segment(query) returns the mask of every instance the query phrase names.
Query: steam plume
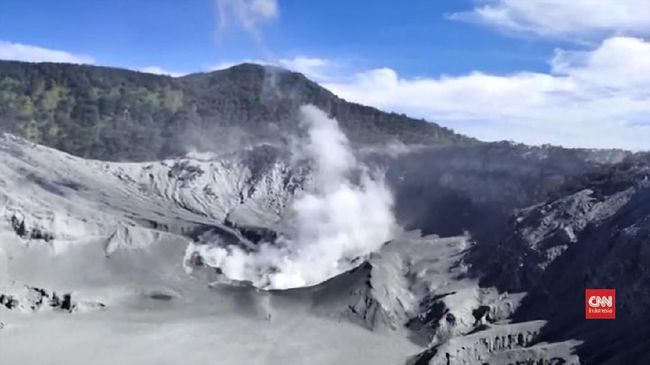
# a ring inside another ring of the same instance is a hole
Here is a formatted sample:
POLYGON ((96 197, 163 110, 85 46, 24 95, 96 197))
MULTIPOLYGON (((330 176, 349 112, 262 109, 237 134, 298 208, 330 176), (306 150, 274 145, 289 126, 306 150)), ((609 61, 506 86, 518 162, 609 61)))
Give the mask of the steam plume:
POLYGON ((314 164, 314 186, 296 196, 290 208, 292 227, 287 237, 280 237, 275 243, 263 243, 258 251, 250 253, 234 246, 224 247, 213 245, 193 245, 187 250, 199 253, 208 265, 220 268, 230 279, 251 281, 255 286, 266 289, 283 289, 317 284, 354 266, 362 258, 379 248, 390 237, 394 222, 392 211, 392 197, 380 178, 373 177, 355 157, 343 132, 339 129, 337 121, 329 118, 313 105, 301 107, 302 122, 308 129, 309 140, 303 151, 314 164), (356 171, 361 173, 357 183, 351 182, 351 175, 356 171))
POLYGON ((217 36, 222 37, 228 25, 229 20, 234 22, 236 26, 240 26, 254 38, 257 42, 261 44, 261 34, 258 28, 259 24, 278 17, 278 7, 277 0, 216 0, 218 20, 217 36))

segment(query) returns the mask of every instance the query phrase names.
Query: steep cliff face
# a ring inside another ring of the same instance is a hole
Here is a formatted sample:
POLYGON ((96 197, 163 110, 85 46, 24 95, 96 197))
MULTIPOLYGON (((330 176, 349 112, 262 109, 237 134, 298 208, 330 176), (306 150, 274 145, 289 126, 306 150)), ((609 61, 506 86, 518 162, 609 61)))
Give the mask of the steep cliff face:
POLYGON ((467 260, 472 263, 474 272, 480 276, 482 285, 495 285, 504 290, 526 290, 528 295, 514 316, 517 320, 544 318, 550 321, 541 334, 540 339, 576 338, 585 341, 578 351, 583 361, 598 363, 646 363, 647 328, 638 324, 647 318, 650 301, 647 292, 648 275, 646 267, 650 259, 648 241, 650 214, 650 171, 647 156, 638 154, 621 163, 582 177, 565 188, 578 191, 554 200, 524 209, 515 214, 496 245, 477 246, 467 260), (584 319, 584 288, 616 288, 617 312, 615 321, 589 321, 584 319))
MULTIPOLYGON (((557 147, 534 147, 504 143, 492 143, 472 146, 458 146, 409 149, 387 158, 385 153, 379 152, 369 158, 379 160, 379 164, 386 167, 387 177, 395 196, 395 212, 401 224, 408 229, 421 229, 424 233, 445 236, 461 235, 467 233, 480 242, 490 242, 503 234, 503 230, 514 210, 524 208, 549 199, 557 198, 555 194, 569 183, 594 170, 606 169, 614 163, 620 162, 628 154, 621 151, 574 150, 557 147)), ((563 196, 585 188, 579 187, 562 194, 563 196)))
POLYGON ((142 226, 169 232, 187 235, 202 227, 214 227, 229 232, 235 232, 231 225, 270 227, 279 222, 285 205, 293 192, 300 188, 304 175, 295 171, 266 151, 267 161, 259 161, 256 148, 236 154, 202 160, 190 158, 147 163, 112 163, 82 159, 8 135, 1 137, 3 161, 0 193, 4 223, 24 239, 51 242, 80 239, 88 235, 111 234, 121 226, 142 226))

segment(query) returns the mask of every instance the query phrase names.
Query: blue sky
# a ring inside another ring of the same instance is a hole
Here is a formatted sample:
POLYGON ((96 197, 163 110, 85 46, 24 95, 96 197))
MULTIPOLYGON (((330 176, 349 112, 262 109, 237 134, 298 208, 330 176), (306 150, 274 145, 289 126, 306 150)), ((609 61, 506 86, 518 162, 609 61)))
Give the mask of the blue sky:
POLYGON ((394 67, 408 76, 435 74, 460 74, 477 69, 500 73, 523 69, 548 70, 547 55, 553 51, 554 43, 504 37, 495 32, 486 32, 484 28, 448 19, 445 15, 472 8, 472 2, 463 0, 410 0, 408 7, 395 0, 374 0, 362 6, 353 6, 349 1, 339 0, 317 1, 289 0, 280 2, 277 17, 264 23, 262 45, 239 27, 232 26, 217 34, 218 15, 214 0, 146 0, 142 1, 120 0, 73 0, 53 2, 49 0, 4 0, 0 5, 0 39, 90 55, 100 63, 136 68, 156 65, 165 69, 187 72, 198 71, 224 60, 282 58, 309 55, 350 61, 357 67, 394 67))
POLYGON ((499 0, 321 1, 289 0, 154 0, 129 1, 72 0, 55 2, 43 0, 3 0, 0 4, 0 59, 93 63, 175 75, 217 69, 243 61, 270 63, 303 72, 347 99, 435 121, 486 140, 507 139, 534 144, 551 143, 572 146, 650 149, 650 106, 646 106, 650 88, 650 57, 650 7, 645 0, 499 0))

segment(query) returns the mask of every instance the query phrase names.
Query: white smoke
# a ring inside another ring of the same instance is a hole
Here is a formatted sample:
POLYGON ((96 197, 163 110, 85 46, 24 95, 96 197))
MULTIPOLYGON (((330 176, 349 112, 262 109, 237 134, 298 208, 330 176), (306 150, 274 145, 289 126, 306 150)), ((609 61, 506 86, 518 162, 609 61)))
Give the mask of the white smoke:
POLYGON ((309 105, 301 108, 302 122, 308 129, 309 140, 304 149, 304 153, 314 164, 314 185, 296 196, 290 207, 291 226, 289 234, 273 243, 263 243, 256 252, 247 252, 235 246, 221 247, 217 245, 191 245, 188 249, 188 257, 194 252, 198 253, 207 265, 220 268, 229 279, 251 281, 255 286, 266 289, 282 289, 314 285, 351 268, 390 239, 394 221, 392 210, 392 196, 381 179, 372 176, 356 159, 343 132, 339 129, 337 121, 329 118, 316 107, 309 105), (350 176, 356 173, 360 175, 354 184, 350 176))
POLYGON ((262 39, 261 34, 258 28, 261 23, 272 20, 279 15, 277 0, 216 0, 218 21, 217 34, 218 37, 222 37, 226 29, 230 24, 241 27, 253 37, 257 42, 261 43, 262 39))

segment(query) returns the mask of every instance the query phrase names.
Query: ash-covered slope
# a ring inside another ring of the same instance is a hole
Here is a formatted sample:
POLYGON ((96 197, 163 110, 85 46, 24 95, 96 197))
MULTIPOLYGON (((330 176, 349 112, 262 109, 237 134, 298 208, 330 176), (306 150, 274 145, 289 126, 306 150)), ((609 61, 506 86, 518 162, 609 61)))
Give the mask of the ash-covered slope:
POLYGON ((301 183, 293 180, 293 171, 270 156, 264 146, 246 151, 205 161, 190 158, 147 163, 112 163, 82 159, 8 135, 3 135, 0 150, 2 155, 0 195, 3 221, 21 237, 49 242, 65 242, 92 236, 111 234, 120 226, 140 226, 180 234, 191 235, 194 231, 212 227, 228 232, 236 232, 227 225, 239 224, 246 225, 252 222, 261 227, 270 226, 280 220, 279 215, 289 196, 301 183), (260 152, 271 160, 260 161, 260 152))
POLYGON ((2 323, 0 349, 4 358, 17 363, 112 363, 116 360, 126 364, 195 362, 204 363, 218 353, 222 363, 263 362, 300 363, 350 363, 397 364, 422 351, 435 337, 441 342, 476 323, 471 309, 492 301, 510 302, 506 297, 499 299, 469 283, 457 284, 447 272, 468 243, 465 238, 420 237, 419 233, 399 234, 366 262, 358 258, 359 267, 313 287, 279 291, 259 291, 248 283, 225 280, 221 271, 189 257, 187 248, 194 236, 199 242, 208 232, 237 246, 257 245, 239 229, 244 226, 281 232, 283 214, 296 189, 303 189, 311 178, 288 167, 281 159, 260 159, 255 150, 201 160, 190 158, 147 163, 113 163, 85 160, 5 134, 0 141, 2 218, 0 225, 0 319, 2 323), (458 321, 458 325, 449 325, 444 317, 424 314, 442 293, 458 321), (76 329, 63 336, 43 337, 72 326, 76 329), (322 337, 328 338, 333 351, 323 350, 322 337))
POLYGON ((52 363, 143 364, 213 363, 216 358, 220 364, 263 363, 302 364, 306 359, 315 364, 399 363, 420 349, 400 330, 374 334, 346 317, 345 308, 312 305, 322 301, 309 293, 293 298, 257 289, 249 284, 223 280, 222 271, 188 257, 189 244, 210 234, 225 245, 252 251, 258 248, 259 232, 282 233, 289 200, 312 181, 299 160, 290 164, 273 148, 263 147, 226 155, 142 163, 116 163, 86 160, 5 134, 0 140, 0 350, 3 360, 13 363, 46 364, 52 363), (333 351, 324 351, 322 338, 328 338, 333 351))
POLYGON ((260 141, 276 143, 298 132, 298 110, 301 105, 313 104, 338 120, 342 128, 354 144, 364 145, 394 142, 436 145, 474 143, 473 139, 459 135, 436 124, 347 102, 300 74, 277 68, 251 64, 243 64, 224 70, 176 78, 98 66, 0 61, 0 131, 9 132, 78 156, 116 161, 140 161, 182 156, 191 148, 206 151, 238 150, 242 145, 256 144, 260 141))
POLYGON ((392 188, 395 198, 395 213, 400 224, 407 229, 421 229, 424 233, 445 236, 461 235, 466 232, 479 242, 497 240, 514 210, 523 208, 558 196, 566 185, 593 171, 608 170, 611 165, 620 162, 630 153, 623 151, 586 150, 547 146, 535 147, 505 143, 489 143, 470 146, 429 147, 406 149, 394 155, 387 155, 384 150, 371 155, 370 159, 386 169, 387 182, 392 188))
POLYGON ((574 342, 538 343, 542 321, 525 321, 515 324, 508 323, 523 294, 500 294, 495 288, 481 288, 461 260, 472 241, 467 237, 440 238, 400 232, 385 216, 385 189, 359 166, 333 120, 310 108, 305 115, 318 121, 306 146, 315 165, 287 157, 278 149, 266 145, 234 153, 140 163, 115 163, 82 159, 5 134, 0 141, 0 198, 2 202, 0 234, 1 352, 10 362, 44 363, 57 362, 132 363, 204 363, 218 352, 222 363, 263 362, 298 363, 358 363, 391 364, 407 362, 432 363, 549 359, 558 358, 575 363, 574 342), (253 287, 283 287, 279 281, 263 281, 296 266, 305 257, 309 273, 320 272, 322 280, 347 268, 353 269, 314 286, 284 290, 261 291, 253 287), (278 236, 294 232, 305 234, 329 249, 306 256, 278 236), (291 226, 305 217, 324 218, 325 222, 301 232, 291 226), (43 337, 74 325, 75 331, 55 339, 43 337), (336 271, 319 271, 322 258, 328 268, 333 251, 336 271), (306 204, 308 216, 295 211, 297 201, 306 204), (379 240, 386 228, 391 228, 390 243, 379 240), (332 351, 323 350, 322 337, 329 338, 332 351), (372 245, 347 248, 347 243, 367 243, 370 237, 372 245), (335 222, 333 235, 325 234, 335 222), (333 243, 342 249, 330 251, 333 243), (239 272, 240 267, 256 270, 239 272))
POLYGON ((487 286, 497 285, 501 290, 512 291, 526 290, 529 294, 513 317, 519 320, 542 318, 549 320, 541 335, 542 339, 576 338, 586 342, 577 350, 585 363, 612 364, 642 364, 650 361, 648 356, 649 280, 648 274, 650 239, 650 165, 647 154, 628 157, 624 162, 580 177, 555 193, 562 197, 521 210, 515 215, 496 244, 477 245, 467 260, 481 279, 481 284, 487 286), (584 288, 616 288, 616 321, 588 321, 584 319, 584 288))

